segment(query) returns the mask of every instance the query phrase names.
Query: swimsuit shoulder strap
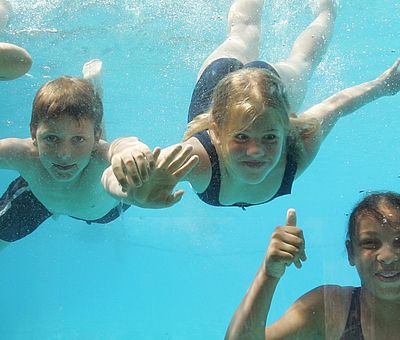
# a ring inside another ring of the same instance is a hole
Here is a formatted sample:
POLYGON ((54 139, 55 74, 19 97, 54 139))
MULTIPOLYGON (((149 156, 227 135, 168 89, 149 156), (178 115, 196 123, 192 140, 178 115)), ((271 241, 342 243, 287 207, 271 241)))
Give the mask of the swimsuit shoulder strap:
POLYGON ((364 340, 361 323, 361 311, 360 300, 361 288, 357 287, 353 289, 352 294, 350 306, 345 328, 340 340, 364 340))
POLYGON ((211 163, 212 169, 212 173, 210 182, 208 186, 204 192, 197 194, 201 200, 208 204, 216 206, 221 206, 219 199, 220 190, 221 184, 221 175, 218 155, 214 146, 206 130, 201 132, 197 133, 193 136, 198 139, 205 149, 209 157, 211 163))

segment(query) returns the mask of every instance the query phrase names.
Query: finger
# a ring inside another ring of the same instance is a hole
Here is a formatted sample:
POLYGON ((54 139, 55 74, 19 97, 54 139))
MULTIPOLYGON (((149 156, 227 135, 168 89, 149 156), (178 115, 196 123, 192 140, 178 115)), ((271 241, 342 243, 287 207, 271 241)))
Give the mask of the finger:
MULTIPOLYGON (((138 176, 141 183, 136 183, 141 185, 142 184, 148 180, 149 176, 149 172, 150 170, 148 166, 148 159, 145 153, 141 152, 136 152, 131 154, 132 160, 132 164, 131 162, 132 167, 130 169, 132 172, 132 174, 138 176)), ((151 154, 151 158, 152 158, 152 154, 150 153, 151 154)))
POLYGON ((182 190, 177 190, 170 196, 168 200, 169 206, 175 205, 177 203, 181 200, 184 193, 184 191, 182 190))
POLYGON ((181 151, 168 165, 166 164, 168 166, 168 170, 170 173, 174 173, 176 171, 189 160, 191 156, 193 151, 193 147, 191 146, 185 146, 181 151))
POLYGON ((125 169, 124 165, 122 161, 119 157, 115 157, 115 155, 111 160, 111 164, 113 172, 116 178, 122 187, 126 187, 128 184, 127 179, 125 173, 125 169))
POLYGON ((301 268, 302 266, 302 264, 301 260, 297 257, 296 256, 293 262, 296 268, 301 268))
POLYGON ((146 178, 147 174, 147 168, 143 165, 144 161, 144 157, 143 154, 139 154, 141 155, 132 155, 131 157, 128 161, 124 162, 126 170, 126 178, 131 179, 131 183, 136 187, 140 187, 143 183, 143 182, 142 178, 146 178))
POLYGON ((194 156, 192 156, 183 166, 173 173, 174 177, 175 176, 178 181, 185 177, 188 174, 198 165, 199 161, 199 157, 196 155, 194 156))
POLYGON ((292 208, 291 208, 287 210, 286 225, 289 226, 296 226, 297 219, 296 214, 296 210, 292 208))
MULTIPOLYGON (((161 148, 160 147, 156 147, 153 151, 153 158, 155 165, 156 163, 157 162, 161 152, 161 148)), ((153 170, 152 168, 151 170, 153 170)))
POLYGON ((154 155, 150 150, 148 151, 143 153, 144 155, 145 160, 146 164, 147 171, 148 173, 152 171, 155 167, 156 161, 154 157, 154 155))
POLYGON ((161 168, 169 165, 181 151, 182 149, 182 145, 180 144, 176 145, 175 145, 169 153, 164 159, 162 159, 158 165, 159 168, 161 168))

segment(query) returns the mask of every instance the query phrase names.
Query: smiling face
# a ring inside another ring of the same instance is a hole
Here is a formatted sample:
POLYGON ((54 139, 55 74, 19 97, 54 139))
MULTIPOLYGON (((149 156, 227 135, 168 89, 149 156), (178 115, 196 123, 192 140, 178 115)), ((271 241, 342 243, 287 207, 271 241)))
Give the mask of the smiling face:
POLYGON ((273 108, 266 108, 264 112, 248 123, 238 121, 238 119, 232 120, 227 125, 223 134, 225 136, 219 138, 224 150, 224 164, 228 174, 243 182, 250 184, 257 184, 263 181, 268 174, 276 167, 281 158, 286 138, 286 134, 279 118, 279 113, 273 108))
POLYGON ((400 212, 394 208, 381 207, 380 211, 383 217, 381 220, 370 214, 363 213, 358 217, 357 226, 354 237, 352 241, 347 241, 347 245, 350 263, 356 266, 358 272, 363 286, 373 295, 386 300, 400 300, 400 212))
POLYGON ((39 123, 37 129, 31 131, 33 142, 37 146, 40 160, 43 166, 54 179, 59 182, 72 182, 78 179, 83 170, 87 167, 90 161, 92 153, 99 138, 99 132, 95 132, 95 123, 88 119, 82 119, 78 120, 64 115, 54 120, 39 123))

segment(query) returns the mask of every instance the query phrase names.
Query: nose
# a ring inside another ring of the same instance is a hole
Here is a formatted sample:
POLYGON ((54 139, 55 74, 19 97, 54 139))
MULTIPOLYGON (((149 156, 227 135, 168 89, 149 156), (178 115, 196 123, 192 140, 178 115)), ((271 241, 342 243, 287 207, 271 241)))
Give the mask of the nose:
POLYGON ((394 250, 390 245, 384 245, 380 250, 380 251, 377 256, 377 259, 380 263, 388 265, 398 261, 400 256, 399 252, 394 250))
POLYGON ((249 141, 247 149, 247 155, 250 156, 255 157, 259 157, 265 155, 265 151, 263 146, 262 143, 254 139, 253 139, 249 141))
POLYGON ((67 143, 61 143, 57 145, 57 156, 59 159, 64 161, 69 159, 70 157, 71 159, 71 149, 67 143))

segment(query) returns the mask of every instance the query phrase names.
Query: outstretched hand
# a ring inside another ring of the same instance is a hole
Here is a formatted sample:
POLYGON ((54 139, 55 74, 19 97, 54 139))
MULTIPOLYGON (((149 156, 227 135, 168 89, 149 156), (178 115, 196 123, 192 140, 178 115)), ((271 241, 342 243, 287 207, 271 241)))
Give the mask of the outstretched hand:
POLYGON ((296 226, 296 211, 293 209, 288 209, 286 221, 286 225, 277 227, 273 233, 267 251, 264 264, 265 271, 267 275, 277 278, 280 278, 284 274, 286 267, 294 263, 297 268, 302 268, 302 261, 306 261, 305 247, 305 243, 302 230, 296 226))
MULTIPOLYGON (((116 198, 122 200, 126 203, 135 205, 146 208, 164 208, 169 207, 179 202, 184 194, 183 190, 174 190, 175 185, 185 177, 198 163, 198 156, 192 155, 193 149, 191 146, 183 146, 178 144, 170 149, 167 154, 160 158, 160 148, 155 148, 153 156, 156 164, 149 173, 149 177, 139 185, 135 184, 131 176, 124 176, 125 171, 115 173, 114 168, 110 167, 103 172, 102 182, 106 191, 116 198)), ((120 171, 119 166, 116 170, 120 171)))
POLYGON ((396 59, 398 60, 388 69, 381 75, 376 80, 380 82, 382 86, 381 90, 383 95, 384 95, 388 96, 397 94, 400 90, 400 59, 396 59))

